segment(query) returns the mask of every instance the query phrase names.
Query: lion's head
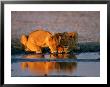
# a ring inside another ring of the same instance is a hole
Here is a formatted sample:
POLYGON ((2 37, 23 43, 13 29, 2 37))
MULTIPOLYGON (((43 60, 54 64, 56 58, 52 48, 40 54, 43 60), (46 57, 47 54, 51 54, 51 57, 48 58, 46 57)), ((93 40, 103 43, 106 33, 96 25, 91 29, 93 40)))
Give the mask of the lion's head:
POLYGON ((48 43, 50 50, 51 48, 51 53, 56 53, 57 52, 57 48, 59 43, 57 37, 55 36, 50 36, 52 37, 48 37, 48 43))
POLYGON ((64 32, 62 33, 56 33, 55 36, 57 37, 59 44, 60 47, 58 47, 58 53, 62 53, 63 52, 67 53, 72 50, 75 49, 77 49, 78 39, 78 33, 76 32, 64 32))

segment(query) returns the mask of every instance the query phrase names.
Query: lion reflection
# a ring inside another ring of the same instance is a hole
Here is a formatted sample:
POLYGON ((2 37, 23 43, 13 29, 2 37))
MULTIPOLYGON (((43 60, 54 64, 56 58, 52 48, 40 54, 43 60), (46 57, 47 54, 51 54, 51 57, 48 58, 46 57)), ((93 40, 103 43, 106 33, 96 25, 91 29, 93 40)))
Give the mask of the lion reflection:
MULTIPOLYGON (((21 68, 24 72, 26 69, 30 70, 28 71, 34 75, 38 76, 42 76, 57 75, 66 75, 64 74, 69 75, 71 75, 75 71, 77 67, 77 63, 75 62, 22 62, 21 64, 20 62, 21 68)), ((66 58, 70 56, 67 54, 62 55, 64 54, 60 55, 62 54, 55 55, 52 55, 51 53, 50 57, 53 58, 53 57, 56 58, 56 57, 59 58, 66 58)), ((25 55, 26 58, 35 57, 37 57, 35 55, 31 56, 33 55, 29 55, 26 57, 25 55)), ((41 58, 43 56, 40 55, 39 57, 41 58)), ((74 55, 73 58, 76 58, 74 55)))

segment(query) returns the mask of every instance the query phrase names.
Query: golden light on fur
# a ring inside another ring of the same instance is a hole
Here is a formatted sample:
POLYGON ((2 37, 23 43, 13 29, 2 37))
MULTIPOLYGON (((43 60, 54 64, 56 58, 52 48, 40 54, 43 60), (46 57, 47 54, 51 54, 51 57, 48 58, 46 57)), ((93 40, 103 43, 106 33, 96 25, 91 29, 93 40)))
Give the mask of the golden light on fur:
POLYGON ((51 53, 56 52, 57 52, 57 48, 58 42, 56 38, 54 37, 53 36, 50 32, 43 30, 39 29, 41 30, 38 30, 34 31, 29 34, 28 38, 27 39, 25 35, 22 35, 21 38, 21 43, 27 48, 31 51, 38 53, 42 53, 41 48, 44 47, 49 47, 51 51, 51 53))

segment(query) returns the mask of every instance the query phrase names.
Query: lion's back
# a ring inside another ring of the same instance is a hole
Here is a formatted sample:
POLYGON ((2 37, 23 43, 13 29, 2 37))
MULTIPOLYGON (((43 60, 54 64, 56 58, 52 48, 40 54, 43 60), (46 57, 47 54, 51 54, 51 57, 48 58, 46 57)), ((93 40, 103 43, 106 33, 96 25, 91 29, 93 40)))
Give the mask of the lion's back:
POLYGON ((44 30, 36 30, 34 31, 29 34, 28 43, 31 43, 29 42, 34 43, 39 46, 44 46, 45 44, 46 39, 50 37, 51 36, 53 35, 49 32, 44 30))

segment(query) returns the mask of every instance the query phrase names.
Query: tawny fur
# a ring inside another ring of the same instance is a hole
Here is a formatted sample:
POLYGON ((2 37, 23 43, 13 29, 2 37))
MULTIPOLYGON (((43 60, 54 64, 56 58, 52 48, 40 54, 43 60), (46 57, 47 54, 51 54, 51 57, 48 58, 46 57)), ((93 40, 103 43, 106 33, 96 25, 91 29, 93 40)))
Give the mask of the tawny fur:
POLYGON ((25 37, 25 35, 22 35, 21 39, 21 43, 28 49, 31 51, 38 53, 42 53, 41 50, 42 47, 49 47, 52 53, 55 52, 57 52, 57 48, 58 42, 57 38, 54 37, 50 32, 43 30, 37 30, 32 32, 31 32, 28 37, 28 41, 25 37))

